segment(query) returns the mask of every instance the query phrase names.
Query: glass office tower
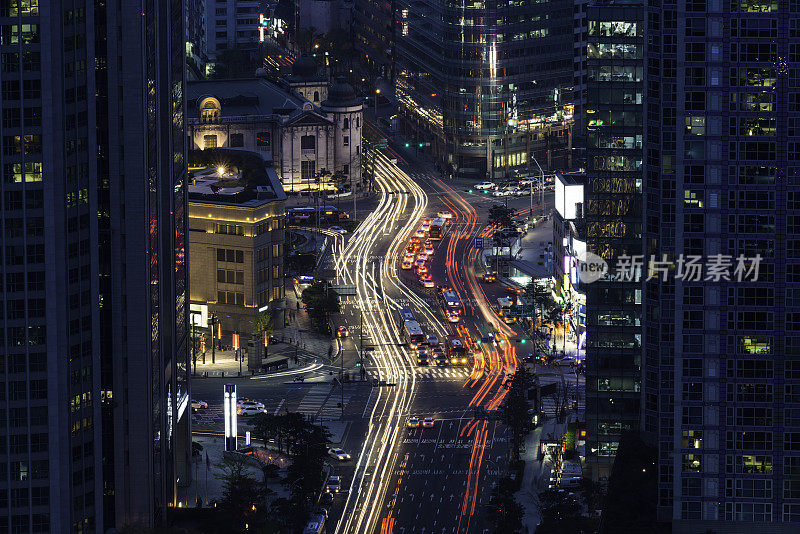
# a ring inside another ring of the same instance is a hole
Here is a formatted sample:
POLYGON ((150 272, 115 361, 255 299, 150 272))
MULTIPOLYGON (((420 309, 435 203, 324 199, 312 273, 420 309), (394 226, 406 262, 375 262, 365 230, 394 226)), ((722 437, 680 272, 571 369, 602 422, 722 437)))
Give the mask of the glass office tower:
POLYGON ((182 0, 107 3, 85 0, 12 0, 0 3, 0 73, 2 200, 2 287, 0 371, 0 501, 6 513, 0 515, 0 532, 98 532, 132 523, 162 523, 179 483, 188 482, 190 444, 186 316, 185 169, 183 128, 185 39, 182 0))
POLYGON ((425 0, 421 2, 397 0, 395 4, 395 29, 396 53, 395 84, 405 134, 413 144, 431 152, 443 170, 467 176, 498 178, 511 177, 530 173, 532 153, 543 166, 565 168, 570 165, 572 110, 572 0, 551 0, 542 2, 502 0, 425 0))
POLYGON ((621 256, 642 254, 642 201, 644 97, 644 7, 642 3, 590 2, 586 8, 585 53, 586 90, 580 107, 583 111, 580 122, 585 125, 586 157, 585 213, 587 240, 587 250, 601 257, 612 266, 611 276, 582 286, 586 296, 587 345, 586 354, 586 391, 587 459, 594 479, 607 478, 623 432, 638 430, 640 417, 642 324, 642 284, 634 278, 613 279, 613 268, 621 256))
POLYGON ((794 532, 800 516, 800 286, 800 178, 799 112, 800 108, 800 4, 786 0, 669 0, 647 3, 589 2, 586 13, 586 74, 587 174, 599 179, 587 187, 587 217, 609 222, 590 247, 608 259, 624 250, 675 265, 666 274, 656 273, 649 281, 646 268, 639 283, 593 283, 587 289, 587 391, 588 461, 596 477, 604 474, 621 431, 633 427, 658 448, 658 518, 672 522, 673 532, 794 532), (700 257, 701 275, 692 275, 686 263, 693 257, 700 257), (642 177, 641 198, 630 192, 638 190, 633 177, 642 177), (723 265, 721 276, 709 270, 714 263, 723 265), (618 84, 610 93, 603 90, 603 83, 618 84), (628 167, 627 157, 644 171, 628 167), (636 23, 635 36, 628 31, 636 23))

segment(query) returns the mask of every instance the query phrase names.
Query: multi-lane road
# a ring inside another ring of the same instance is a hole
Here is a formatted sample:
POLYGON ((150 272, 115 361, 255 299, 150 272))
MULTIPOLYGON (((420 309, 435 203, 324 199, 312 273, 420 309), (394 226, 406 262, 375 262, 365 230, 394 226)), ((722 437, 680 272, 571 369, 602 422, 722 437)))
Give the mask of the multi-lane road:
MULTIPOLYGON (((358 377, 362 353, 367 381, 342 387, 325 382, 294 383, 289 375, 242 381, 240 395, 266 402, 268 411, 298 409, 323 421, 332 419, 347 426, 341 444, 353 454, 353 461, 334 466, 334 472, 342 476, 344 484, 328 522, 328 533, 453 533, 492 532, 485 510, 494 485, 508 467, 509 451, 504 424, 478 415, 499 408, 506 394, 506 382, 518 367, 515 325, 505 325, 491 305, 501 290, 497 284, 483 284, 474 237, 491 235, 495 228, 486 225, 486 213, 492 202, 484 195, 473 195, 420 170, 411 176, 379 155, 376 175, 377 205, 352 235, 329 234, 331 257, 328 267, 335 269, 337 285, 354 286, 356 295, 342 298, 342 312, 333 323, 347 326, 351 336, 341 342, 339 357, 333 364, 321 364, 306 376, 320 380, 342 368, 358 377), (413 352, 403 343, 397 309, 411 308, 426 333, 435 335, 443 342, 456 326, 446 321, 433 289, 423 288, 414 272, 400 270, 399 259, 423 217, 433 217, 444 209, 453 215, 447 231, 436 245, 429 267, 435 284, 452 288, 463 303, 461 334, 473 340, 468 349, 476 354, 469 366, 420 367, 413 352), (434 428, 406 428, 411 416, 435 419, 434 428), (473 342, 491 333, 491 342, 479 344, 473 342), (359 353, 362 344, 370 350, 359 353)), ((522 216, 530 211, 527 197, 510 202, 522 216)), ((201 419, 200 426, 213 426, 212 419, 201 419)))

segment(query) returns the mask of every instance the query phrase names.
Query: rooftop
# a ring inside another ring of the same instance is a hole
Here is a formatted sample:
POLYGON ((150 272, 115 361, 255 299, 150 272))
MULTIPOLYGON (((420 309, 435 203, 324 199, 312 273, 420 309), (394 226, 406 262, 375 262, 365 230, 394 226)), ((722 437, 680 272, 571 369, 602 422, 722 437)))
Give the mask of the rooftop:
POLYGON ((187 107, 187 115, 189 119, 199 118, 199 105, 201 101, 208 97, 216 98, 220 103, 223 116, 252 115, 290 115, 302 110, 305 100, 299 96, 287 90, 264 79, 250 78, 242 79, 198 81, 187 81, 186 88, 188 100, 187 107))
MULTIPOLYGON (((269 202, 278 201, 285 201, 287 197, 279 180, 274 168, 267 166, 267 161, 263 160, 265 173, 237 169, 234 165, 216 167, 212 166, 201 167, 191 170, 188 193, 190 201, 208 203, 232 205, 246 207, 257 207, 269 202)), ((237 152, 251 156, 256 154, 248 151, 220 151, 221 158, 235 156, 237 152)))

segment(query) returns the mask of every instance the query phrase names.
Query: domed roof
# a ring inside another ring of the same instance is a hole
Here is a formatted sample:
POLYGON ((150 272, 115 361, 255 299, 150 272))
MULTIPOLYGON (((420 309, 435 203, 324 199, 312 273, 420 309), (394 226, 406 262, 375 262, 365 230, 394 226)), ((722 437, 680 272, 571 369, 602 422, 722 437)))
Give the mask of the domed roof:
POLYGON ((318 70, 316 63, 312 58, 305 54, 299 58, 296 59, 292 66, 292 77, 298 80, 308 80, 316 78, 318 70))
POLYGON ((330 88, 328 92, 328 99, 322 104, 327 107, 349 107, 359 105, 361 104, 361 100, 357 97, 354 88, 349 83, 342 78, 337 78, 337 79, 330 88))

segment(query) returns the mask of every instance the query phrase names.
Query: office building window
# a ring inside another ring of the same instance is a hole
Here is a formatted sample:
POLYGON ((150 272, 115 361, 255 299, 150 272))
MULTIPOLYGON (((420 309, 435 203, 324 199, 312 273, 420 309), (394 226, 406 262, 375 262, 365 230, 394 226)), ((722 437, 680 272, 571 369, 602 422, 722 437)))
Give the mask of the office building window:
POLYGON ((230 147, 244 147, 244 138, 243 134, 239 133, 235 133, 230 135, 230 147))
POLYGON ((203 140, 204 138, 204 149, 216 148, 217 146, 217 136, 215 135, 204 135, 203 140))

